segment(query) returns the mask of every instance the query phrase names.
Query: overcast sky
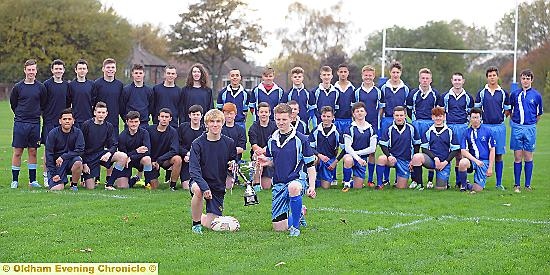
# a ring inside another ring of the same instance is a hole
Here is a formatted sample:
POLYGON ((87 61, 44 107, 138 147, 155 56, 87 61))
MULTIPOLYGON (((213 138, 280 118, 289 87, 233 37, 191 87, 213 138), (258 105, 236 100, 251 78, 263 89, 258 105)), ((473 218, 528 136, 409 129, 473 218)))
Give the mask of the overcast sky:
MULTIPOLYGON (((517 0, 464 0, 460 1, 442 0, 401 0, 381 1, 361 0, 351 1, 343 1, 342 15, 347 17, 353 26, 349 29, 353 30, 347 43, 348 50, 354 50, 363 45, 368 34, 386 27, 396 25, 408 28, 415 28, 423 25, 430 21, 459 19, 468 25, 486 26, 491 32, 500 18, 507 12, 514 10, 517 0)), ((147 1, 125 0, 101 0, 105 5, 113 7, 118 14, 126 18, 133 24, 138 24, 147 22, 160 26, 168 32, 171 26, 179 21, 179 14, 187 10, 189 3, 194 3, 198 1, 178 0, 163 0, 147 1)), ((264 65, 277 56, 281 49, 276 37, 273 33, 275 29, 283 24, 293 24, 284 20, 289 5, 296 0, 245 0, 254 11, 251 17, 256 18, 261 18, 260 23, 265 31, 272 32, 265 40, 270 42, 270 46, 251 56, 259 65, 264 65)), ((311 8, 322 9, 328 9, 339 1, 333 0, 301 0, 300 2, 311 8)))

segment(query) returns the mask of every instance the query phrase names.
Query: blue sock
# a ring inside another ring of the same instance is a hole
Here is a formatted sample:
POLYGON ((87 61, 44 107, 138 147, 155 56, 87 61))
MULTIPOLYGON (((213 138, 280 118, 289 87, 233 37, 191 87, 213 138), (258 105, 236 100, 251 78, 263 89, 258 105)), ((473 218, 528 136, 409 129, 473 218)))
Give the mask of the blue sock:
POLYGON ((302 197, 303 196, 299 195, 294 197, 290 197, 290 209, 292 214, 289 218, 289 225, 290 225, 298 229, 299 229, 300 225, 300 220, 302 205, 302 197))
POLYGON ((374 172, 375 168, 375 164, 373 163, 368 162, 367 166, 368 168, 368 182, 373 182, 374 172))
POLYGON ((533 165, 533 161, 525 161, 524 167, 525 171, 525 187, 530 187, 532 177, 533 165))
POLYGON ((18 181, 19 174, 20 170, 20 167, 18 166, 13 166, 12 164, 12 181, 18 181))
POLYGON ((386 166, 384 172, 384 181, 389 181, 390 173, 390 167, 388 166, 386 166))
POLYGON ((466 188, 467 176, 467 171, 459 171, 457 175, 457 179, 461 187, 462 188, 466 188))
POLYGON ((433 183, 434 175, 435 174, 433 169, 430 169, 428 172, 428 181, 433 183))
POLYGON ((497 186, 501 186, 502 184, 503 165, 503 161, 502 160, 500 161, 496 161, 495 165, 496 183, 497 186))
POLYGON ((33 182, 36 181, 36 174, 37 164, 28 164, 27 167, 28 165, 29 181, 29 182, 33 182))
POLYGON ((460 172, 458 167, 456 165, 455 167, 455 174, 456 176, 455 185, 461 185, 461 183, 458 176, 460 172))
POLYGON ((522 163, 520 162, 518 163, 514 162, 514 169, 513 167, 514 175, 514 186, 520 186, 520 181, 522 169, 522 163))
POLYGON ((377 184, 378 186, 382 186, 383 184, 383 175, 385 171, 386 166, 376 165, 377 184))
POLYGON ((352 168, 345 168, 344 166, 343 171, 343 181, 345 182, 349 182, 351 179, 352 172, 352 168))

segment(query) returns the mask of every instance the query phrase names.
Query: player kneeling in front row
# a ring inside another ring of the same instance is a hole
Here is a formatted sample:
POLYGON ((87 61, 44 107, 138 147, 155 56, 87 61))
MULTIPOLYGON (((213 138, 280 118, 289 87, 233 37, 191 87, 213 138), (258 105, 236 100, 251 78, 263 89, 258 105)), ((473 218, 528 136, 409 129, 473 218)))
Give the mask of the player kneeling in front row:
MULTIPOLYGON (((445 121, 445 110, 441 107, 436 107, 432 109, 432 119, 434 123, 426 133, 422 133, 421 140, 422 153, 415 154, 412 159, 411 164, 415 178, 413 179, 418 185, 418 190, 423 190, 422 170, 422 166, 427 168, 436 170, 436 189, 443 190, 448 188, 448 182, 450 174, 450 162, 456 155, 460 149, 460 145, 453 134, 451 129, 446 126, 445 121)), ((433 186, 428 185, 427 188, 432 188, 433 186)))
POLYGON ((306 224, 302 214, 302 197, 306 188, 308 197, 315 198, 315 183, 316 175, 314 163, 314 155, 306 136, 298 132, 291 125, 291 118, 292 108, 288 105, 283 103, 278 105, 274 108, 275 120, 278 129, 274 132, 268 141, 265 155, 258 155, 258 161, 261 166, 274 166, 272 194, 272 223, 274 231, 290 231, 290 236, 300 236, 300 225, 306 224), (305 180, 300 180, 300 172, 303 170, 304 164, 307 168, 309 187, 305 180))
POLYGON ((394 122, 387 130, 383 130, 379 143, 383 154, 378 159, 376 171, 377 177, 377 185, 374 189, 384 189, 383 177, 386 167, 395 167, 397 180, 396 187, 400 189, 407 188, 410 175, 409 165, 414 153, 418 153, 421 141, 419 134, 414 126, 406 122, 406 109, 402 106, 396 106, 393 112, 394 122))
POLYGON ((340 135, 334 123, 333 125, 334 117, 334 112, 331 106, 325 106, 320 109, 322 123, 317 126, 309 136, 309 141, 313 151, 318 157, 317 172, 318 180, 320 180, 321 186, 322 188, 326 189, 330 188, 332 182, 336 181, 335 171, 338 161, 336 158, 339 146, 340 146, 340 135))
POLYGON ((71 173, 72 178, 71 183, 71 188, 74 192, 78 190, 78 181, 81 176, 83 166, 81 156, 84 151, 84 138, 80 129, 73 127, 74 121, 72 113, 72 109, 69 108, 62 111, 59 121, 60 125, 49 132, 46 141, 46 163, 48 170, 48 185, 50 190, 63 190, 64 186, 67 182, 67 174, 71 173))
POLYGON ((219 110, 214 109, 207 112, 204 117, 204 121, 208 130, 192 142, 190 153, 189 170, 191 178, 191 187, 190 191, 192 195, 191 203, 192 225, 192 232, 202 235, 202 226, 210 227, 213 220, 217 217, 222 215, 226 183, 228 171, 236 169, 236 159, 237 153, 235 143, 231 138, 221 134, 222 129, 224 122, 224 114, 219 110), (203 206, 203 199, 206 200, 206 214, 202 214, 203 206))
POLYGON ((126 122, 127 128, 119 134, 118 150, 127 154, 128 155, 126 166, 123 172, 123 176, 117 181, 117 188, 132 188, 136 183, 138 179, 132 178, 132 168, 136 168, 139 172, 144 171, 145 183, 146 186, 150 184, 152 173, 152 163, 150 155, 150 150, 151 146, 149 134, 147 130, 140 127, 140 113, 136 111, 129 111, 126 117, 126 122))
POLYGON ((466 131, 461 142, 461 153, 463 157, 459 163, 459 171, 457 177, 461 185, 461 191, 469 190, 477 192, 482 191, 485 187, 487 177, 491 176, 493 172, 493 167, 495 160, 495 150, 496 142, 492 136, 491 129, 481 124, 482 118, 482 110, 478 108, 473 108, 470 112, 470 126, 466 131), (467 173, 475 172, 473 185, 467 183, 467 173))

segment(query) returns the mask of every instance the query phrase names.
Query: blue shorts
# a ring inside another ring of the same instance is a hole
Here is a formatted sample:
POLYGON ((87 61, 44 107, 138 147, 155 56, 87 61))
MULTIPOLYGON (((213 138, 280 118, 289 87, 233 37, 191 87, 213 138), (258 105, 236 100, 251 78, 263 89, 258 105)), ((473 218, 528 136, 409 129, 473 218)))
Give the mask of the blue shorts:
POLYGON ((52 124, 50 123, 45 123, 42 125, 41 138, 41 142, 42 144, 46 144, 46 140, 48 135, 51 130, 60 125, 59 124, 59 123, 52 124))
POLYGON ((77 156, 70 160, 64 160, 60 167, 57 168, 58 172, 61 179, 60 181, 56 182, 53 181, 53 175, 51 175, 49 171, 47 176, 48 178, 48 185, 50 189, 55 186, 59 184, 66 184, 68 181, 67 177, 69 173, 70 175, 73 164, 78 161, 82 161, 81 157, 77 156))
MULTIPOLYGON (((288 213, 290 209, 289 205, 290 199, 288 189, 288 183, 274 183, 272 189, 272 220, 276 219, 279 216, 285 213, 288 213)), ((301 196, 305 195, 305 190, 307 189, 305 181, 297 180, 296 180, 290 182, 299 182, 302 186, 301 196)))
POLYGON ((417 131, 421 137, 427 133, 430 127, 434 124, 433 120, 416 119, 418 120, 413 120, 412 123, 413 126, 417 131))
POLYGON ((317 179, 329 182, 336 180, 335 173, 334 173, 336 169, 332 170, 332 171, 327 168, 335 161, 335 158, 331 158, 328 162, 324 162, 320 160, 319 159, 319 163, 317 167, 317 179))
POLYGON ((462 141, 463 140, 464 134, 468 128, 468 124, 447 124, 448 127, 452 130, 453 136, 454 137, 455 137, 459 145, 462 141))
POLYGON ((496 142, 495 153, 497 155, 501 155, 505 154, 506 140, 506 127, 503 123, 499 124, 483 124, 491 129, 491 133, 496 142))
POLYGON ((190 180, 189 164, 188 162, 182 161, 182 163, 180 173, 180 180, 183 181, 181 182, 190 180))
MULTIPOLYGON (((357 177, 363 179, 365 179, 366 170, 367 166, 362 166, 358 161, 354 159, 354 163, 352 167, 353 175, 353 177, 357 177)), ((362 159, 368 162, 368 156, 363 156, 362 159)))
POLYGON ((352 119, 350 117, 349 119, 343 118, 336 118, 334 124, 335 125, 337 130, 339 133, 343 133, 344 131, 345 130, 350 128, 351 126, 352 119))
POLYGON ((536 136, 537 132, 536 128, 536 124, 530 125, 523 125, 515 123, 510 121, 511 130, 510 143, 510 149, 515 151, 520 150, 531 152, 535 152, 536 136))
POLYGON ((486 183, 487 179, 486 173, 488 169, 489 164, 489 160, 482 160, 484 164, 485 165, 481 167, 479 166, 475 163, 476 162, 470 161, 471 167, 472 168, 468 169, 468 173, 470 173, 474 172, 474 182, 484 188, 485 188, 486 183))
POLYGON ((408 179, 410 176, 410 171, 409 166, 410 162, 409 160, 397 159, 397 161, 395 165, 396 173, 397 177, 404 178, 408 179))
POLYGON ((40 147, 40 140, 41 142, 40 133, 40 124, 27 123, 23 122, 14 122, 13 131, 12 143, 12 147, 17 148, 36 148, 40 147))
MULTIPOLYGON (((435 170, 436 172, 436 181, 438 180, 442 180, 446 182, 448 182, 450 175, 450 169, 451 165, 449 162, 445 167, 445 168, 440 171, 439 170, 435 170)), ((424 167, 428 168, 429 169, 435 169, 435 161, 428 156, 429 155, 424 154, 425 159, 429 160, 428 161, 424 163, 424 167)))
POLYGON ((101 176, 100 175, 100 166, 105 166, 103 167, 110 168, 112 165, 112 161, 113 153, 107 162, 101 161, 100 158, 106 153, 110 151, 106 150, 102 150, 104 151, 97 152, 90 156, 86 156, 84 159, 86 159, 85 164, 89 167, 90 171, 89 173, 83 173, 83 177, 85 180, 97 177, 101 176))

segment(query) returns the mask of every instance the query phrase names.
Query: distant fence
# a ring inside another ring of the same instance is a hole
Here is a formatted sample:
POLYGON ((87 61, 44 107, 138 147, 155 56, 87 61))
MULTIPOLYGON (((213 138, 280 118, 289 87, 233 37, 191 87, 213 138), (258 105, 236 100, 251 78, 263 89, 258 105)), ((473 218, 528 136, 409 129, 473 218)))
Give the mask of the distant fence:
POLYGON ((8 99, 12 89, 14 85, 15 84, 4 83, 0 83, 0 100, 6 100, 8 99))

